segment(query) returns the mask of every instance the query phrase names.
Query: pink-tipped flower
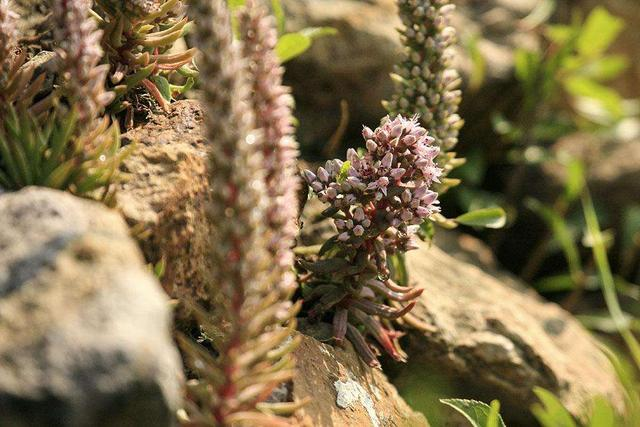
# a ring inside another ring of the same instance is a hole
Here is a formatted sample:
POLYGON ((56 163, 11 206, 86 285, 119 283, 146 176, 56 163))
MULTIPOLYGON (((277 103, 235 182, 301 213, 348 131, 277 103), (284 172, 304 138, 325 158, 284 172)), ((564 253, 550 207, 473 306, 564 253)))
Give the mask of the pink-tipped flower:
POLYGON ((102 36, 102 31, 98 30, 95 20, 90 16, 91 1, 83 0, 60 0, 53 2, 54 36, 59 48, 58 53, 61 59, 61 69, 64 82, 65 94, 71 104, 76 105, 80 123, 84 125, 90 124, 114 98, 114 93, 105 91, 105 80, 109 68, 107 64, 99 65, 103 55, 100 43, 102 36))
MULTIPOLYGON (((397 345, 397 341, 390 338, 395 332, 383 325, 408 313, 422 291, 411 287, 400 287, 390 281, 386 255, 418 248, 415 239, 420 224, 439 211, 437 193, 430 188, 443 172, 435 162, 439 149, 423 127, 419 125, 416 117, 409 119, 399 116, 394 119, 387 117, 379 128, 372 130, 365 126, 363 133, 367 150, 362 155, 350 148, 347 153, 348 176, 344 177, 343 162, 336 159, 319 168, 316 173, 304 171, 305 179, 320 200, 331 205, 328 210, 339 232, 324 247, 338 246, 335 257, 323 259, 316 264, 303 265, 318 277, 325 288, 327 282, 344 284, 329 292, 309 310, 317 315, 335 308, 342 314, 333 318, 334 330, 343 332, 346 319, 354 319, 395 359, 404 361, 404 355, 397 345), (395 309, 390 304, 408 302, 403 306, 395 309), (362 283, 362 276, 376 278, 362 283), (343 316, 346 308, 350 316, 343 316)), ((347 336, 354 344, 363 358, 372 365, 376 365, 375 357, 368 351, 358 328, 347 328, 347 336)))
MULTIPOLYGON (((289 88, 282 84, 284 70, 280 63, 275 50, 278 38, 275 20, 263 5, 259 5, 253 0, 248 0, 238 16, 239 31, 243 44, 243 56, 247 62, 251 83, 251 99, 255 116, 255 127, 261 132, 260 146, 263 156, 267 197, 266 223, 272 234, 269 249, 278 267, 282 285, 286 294, 296 285, 292 274, 293 258, 292 248, 298 231, 297 220, 299 213, 297 195, 300 183, 296 162, 298 154, 298 145, 294 138, 294 120, 292 112, 293 101, 289 88)), ((318 170, 318 176, 321 180, 325 176, 318 170)), ((329 198, 337 190, 333 190, 327 194, 329 198)))

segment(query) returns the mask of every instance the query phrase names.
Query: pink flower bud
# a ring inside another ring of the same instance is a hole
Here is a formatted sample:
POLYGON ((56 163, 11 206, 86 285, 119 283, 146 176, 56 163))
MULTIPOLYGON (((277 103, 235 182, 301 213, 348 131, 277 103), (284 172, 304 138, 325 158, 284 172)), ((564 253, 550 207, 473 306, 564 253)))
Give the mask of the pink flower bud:
POLYGON ((353 217, 356 221, 360 222, 365 218, 365 214, 364 211, 361 207, 357 207, 354 212, 353 217))
POLYGON ((407 169, 401 168, 396 168, 391 170, 390 174, 393 178, 397 180, 401 178, 405 174, 406 170, 407 169))
POLYGON ((317 178, 315 174, 309 170, 304 170, 304 177, 306 181, 310 184, 312 184, 317 178))
POLYGON ((369 127, 365 126, 363 128, 362 134, 365 139, 371 139, 374 137, 374 133, 369 127))
POLYGON ((364 228, 360 225, 358 225, 354 227, 353 232, 355 236, 362 236, 364 232, 364 228))
POLYGON ((321 167, 319 167, 317 173, 318 178, 323 182, 328 182, 329 178, 330 178, 329 174, 325 168, 321 167))
POLYGON ((390 168, 393 160, 393 154, 390 152, 388 152, 383 158, 381 162, 381 166, 385 168, 390 168))

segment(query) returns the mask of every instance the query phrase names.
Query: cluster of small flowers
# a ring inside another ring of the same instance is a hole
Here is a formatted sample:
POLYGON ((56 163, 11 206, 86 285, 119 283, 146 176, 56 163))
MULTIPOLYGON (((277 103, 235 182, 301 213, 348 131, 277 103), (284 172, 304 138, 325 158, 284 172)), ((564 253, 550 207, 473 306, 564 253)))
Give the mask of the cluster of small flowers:
POLYGON ((98 30, 95 20, 90 17, 90 3, 85 0, 62 0, 53 2, 53 16, 56 23, 54 33, 56 41, 60 47, 58 54, 62 60, 63 77, 70 103, 78 105, 77 109, 81 123, 89 124, 100 115, 102 111, 114 98, 114 94, 105 90, 105 82, 109 68, 108 64, 99 65, 102 59, 103 53, 100 43, 102 36, 102 31, 98 30))
POLYGON ((365 126, 363 133, 366 144, 366 152, 361 155, 354 149, 348 149, 346 163, 336 159, 329 161, 315 173, 308 170, 304 172, 305 179, 321 201, 329 203, 336 212, 335 224, 339 232, 338 241, 351 243, 357 247, 367 240, 385 234, 385 244, 407 246, 408 239, 425 219, 439 211, 437 193, 429 189, 432 184, 439 181, 442 171, 434 161, 440 151, 425 129, 418 124, 417 118, 406 119, 399 116, 392 120, 388 118, 375 132, 365 126), (390 228, 396 232, 387 233, 390 228), (388 238, 389 233, 394 237, 388 238))
POLYGON ((391 101, 385 103, 387 109, 391 114, 420 115, 422 122, 435 139, 435 143, 445 151, 451 150, 458 143, 458 133, 464 122, 457 113, 461 98, 459 87, 461 80, 457 72, 451 65, 453 53, 452 46, 456 40, 456 32, 449 24, 449 17, 455 6, 450 4, 448 0, 398 0, 400 14, 404 27, 400 32, 406 49, 405 61, 395 68, 394 78, 397 82, 397 89, 391 101))
POLYGON ((267 197, 266 224, 271 232, 269 250, 274 259, 282 288, 287 294, 296 287, 295 275, 292 269, 294 258, 292 249, 298 230, 297 220, 299 213, 298 193, 300 182, 296 161, 298 154, 298 145, 294 137, 294 131, 292 108, 294 103, 289 88, 282 84, 284 69, 281 65, 275 50, 278 39, 275 18, 269 14, 265 5, 253 0, 247 0, 245 7, 241 9, 238 15, 239 32, 243 45, 243 56, 247 62, 252 85, 251 101, 255 116, 255 126, 261 133, 260 146, 263 156, 267 197))

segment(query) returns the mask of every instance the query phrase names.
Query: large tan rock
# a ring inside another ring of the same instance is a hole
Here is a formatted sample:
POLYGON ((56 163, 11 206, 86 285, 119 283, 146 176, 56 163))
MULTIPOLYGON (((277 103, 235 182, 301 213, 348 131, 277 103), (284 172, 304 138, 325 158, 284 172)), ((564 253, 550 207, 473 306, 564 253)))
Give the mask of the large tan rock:
POLYGON ((0 195, 0 330, 0 425, 15 427, 87 427, 168 427, 174 424, 175 412, 180 404, 183 379, 180 359, 171 337, 171 315, 168 299, 148 269, 122 218, 115 212, 98 203, 76 198, 60 191, 33 187, 0 195))
POLYGON ((202 111, 197 101, 185 100, 172 104, 169 112, 152 116, 145 125, 123 134, 124 142, 135 142, 137 147, 133 154, 125 160, 122 166, 126 179, 119 189, 117 196, 117 204, 143 250, 148 261, 154 264, 164 262, 166 269, 161 281, 170 296, 177 297, 193 297, 200 300, 206 299, 205 286, 209 283, 206 252, 210 233, 208 223, 205 218, 208 186, 207 177, 207 151, 202 135, 202 111))
POLYGON ((543 387, 557 394, 570 411, 577 416, 583 415, 590 400, 597 395, 603 395, 620 408, 622 404, 622 393, 614 371, 607 358, 599 348, 596 340, 568 313, 555 304, 545 302, 533 292, 511 280, 509 285, 484 271, 478 266, 461 262, 434 246, 430 248, 424 243, 420 249, 406 254, 410 279, 426 290, 413 312, 424 324, 425 332, 411 332, 408 346, 409 364, 399 367, 399 375, 409 375, 422 367, 434 369, 446 377, 458 383, 458 397, 468 397, 488 401, 498 397, 502 402, 503 412, 513 425, 527 425, 531 422, 529 408, 536 400, 531 388, 535 386, 543 387))
POLYGON ((363 363, 350 345, 344 349, 325 344, 311 337, 303 336, 301 344, 295 352, 298 370, 293 380, 293 396, 297 399, 309 399, 309 403, 301 409, 300 416, 307 419, 313 426, 332 427, 350 426, 369 427, 393 426, 402 427, 427 427, 428 424, 424 416, 413 411, 403 400, 381 371, 374 369, 363 363))

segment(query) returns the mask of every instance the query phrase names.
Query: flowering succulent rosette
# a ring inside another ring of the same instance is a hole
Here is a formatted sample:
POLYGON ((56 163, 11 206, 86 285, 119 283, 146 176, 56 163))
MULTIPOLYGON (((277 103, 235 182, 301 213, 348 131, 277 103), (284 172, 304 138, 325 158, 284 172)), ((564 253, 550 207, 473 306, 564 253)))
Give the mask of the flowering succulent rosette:
POLYGON ((324 244, 320 252, 320 259, 315 262, 302 261, 301 266, 313 273, 305 299, 311 320, 333 315, 334 339, 339 342, 348 337, 366 361, 375 367, 378 363, 371 346, 367 344, 358 327, 363 327, 366 335, 371 335, 395 359, 404 361, 404 356, 396 341, 400 334, 394 330, 389 321, 400 318, 409 312, 414 304, 413 300, 422 293, 422 289, 398 285, 391 279, 386 255, 417 248, 414 240, 421 223, 440 210, 437 192, 431 191, 431 186, 439 180, 443 170, 434 162, 440 150, 415 117, 409 119, 399 116, 394 119, 387 117, 381 126, 374 131, 366 127, 362 130, 367 150, 360 154, 354 149, 348 149, 346 161, 330 160, 315 173, 308 170, 304 171, 304 178, 320 200, 331 205, 323 213, 333 219, 338 233, 324 244))

